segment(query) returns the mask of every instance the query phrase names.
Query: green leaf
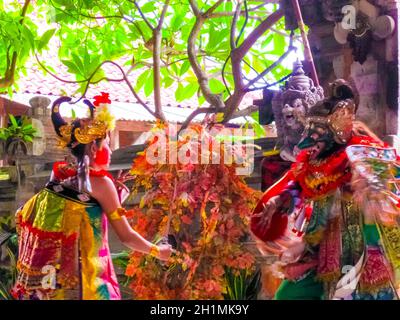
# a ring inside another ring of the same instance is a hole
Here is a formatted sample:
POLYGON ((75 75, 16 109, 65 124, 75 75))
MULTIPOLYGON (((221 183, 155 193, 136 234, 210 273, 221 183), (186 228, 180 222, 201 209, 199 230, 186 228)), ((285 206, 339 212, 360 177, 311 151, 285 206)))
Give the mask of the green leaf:
POLYGON ((253 64, 252 66, 256 71, 260 73, 265 70, 265 65, 255 54, 253 57, 253 64))
POLYGON ((190 66, 191 66, 189 61, 185 61, 182 65, 180 71, 180 76, 182 76, 189 70, 190 66))
POLYGON ((184 20, 184 14, 180 13, 176 13, 172 19, 171 23, 171 27, 173 32, 178 31, 182 24, 184 20))
POLYGON ((105 77, 105 73, 103 69, 102 71, 102 68, 101 68, 96 71, 96 72, 93 76, 91 80, 91 83, 95 83, 99 81, 103 78, 105 77))
POLYGON ((13 127, 15 128, 19 126, 15 117, 11 114, 9 114, 9 118, 13 127))
POLYGON ((225 86, 224 85, 221 81, 214 78, 211 78, 209 82, 210 90, 211 88, 212 93, 217 94, 221 93, 225 90, 225 86))
POLYGON ((147 13, 156 11, 155 3, 154 1, 150 1, 148 2, 141 7, 141 11, 144 13, 147 13))
POLYGON ((206 101, 204 96, 203 95, 199 95, 201 96, 198 96, 198 102, 200 106, 204 104, 205 102, 206 101))
POLYGON ((71 73, 75 74, 79 74, 80 72, 78 68, 73 61, 67 60, 61 60, 61 61, 64 65, 68 67, 68 71, 71 73))
POLYGON ((151 72, 151 69, 147 69, 138 77, 135 88, 138 92, 141 89, 147 80, 151 72))
POLYGON ((24 24, 22 27, 22 34, 23 34, 25 39, 28 40, 28 44, 29 43, 31 48, 33 49, 35 47, 34 36, 28 27, 24 24))
POLYGON ((252 125, 255 132, 257 138, 264 137, 265 137, 265 133, 266 135, 264 128, 258 123, 253 123, 252 125))
POLYGON ((74 109, 72 107, 71 110, 71 116, 72 120, 76 119, 76 113, 74 109))
POLYGON ((150 71, 150 75, 147 80, 144 87, 144 92, 147 98, 153 91, 154 87, 154 82, 153 73, 151 69, 150 71))
POLYGON ((272 52, 273 54, 281 56, 285 51, 286 46, 285 37, 279 34, 275 34, 273 38, 274 48, 272 52))
POLYGON ((24 126, 23 124, 22 130, 25 131, 32 130, 33 129, 32 124, 25 124, 24 126))
POLYGON ((164 77, 163 82, 164 80, 164 88, 168 88, 176 81, 173 78, 169 77, 164 77))
POLYGON ((184 88, 182 84, 182 83, 179 82, 177 90, 175 92, 175 98, 177 102, 180 102, 184 100, 183 96, 184 94, 184 88))
POLYGON ((10 85, 7 89, 8 94, 11 100, 11 98, 12 98, 14 93, 12 88, 10 85))
POLYGON ((47 30, 41 37, 38 44, 38 50, 42 50, 48 43, 54 34, 56 30, 57 29, 49 29, 51 30, 47 30))
POLYGON ((274 38, 274 34, 272 33, 270 34, 266 37, 266 38, 261 44, 261 48, 264 48, 269 45, 274 38))
POLYGON ((81 59, 80 58, 77 54, 73 53, 72 52, 72 57, 75 64, 78 68, 81 74, 84 75, 85 73, 85 69, 81 59))
POLYGON ((259 111, 258 111, 251 113, 250 115, 258 124, 259 122, 259 111))
POLYGON ((91 57, 90 56, 88 52, 86 50, 85 53, 83 55, 83 63, 84 67, 89 68, 90 66, 91 57))
POLYGON ((200 86, 196 83, 191 83, 187 85, 187 86, 182 89, 184 93, 182 95, 182 100, 189 99, 198 91, 199 87, 200 86))

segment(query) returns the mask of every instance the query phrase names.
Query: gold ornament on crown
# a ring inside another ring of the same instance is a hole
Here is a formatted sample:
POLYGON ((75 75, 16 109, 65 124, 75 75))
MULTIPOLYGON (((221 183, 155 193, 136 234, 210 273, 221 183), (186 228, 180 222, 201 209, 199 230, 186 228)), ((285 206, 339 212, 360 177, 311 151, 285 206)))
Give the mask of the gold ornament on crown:
POLYGON ((61 126, 59 130, 61 137, 59 137, 59 143, 61 147, 67 147, 71 142, 72 132, 78 144, 88 144, 98 139, 103 139, 107 137, 107 132, 113 130, 115 127, 115 117, 111 114, 106 106, 102 105, 100 112, 96 113, 95 119, 82 119, 81 127, 73 129, 71 124, 61 126))

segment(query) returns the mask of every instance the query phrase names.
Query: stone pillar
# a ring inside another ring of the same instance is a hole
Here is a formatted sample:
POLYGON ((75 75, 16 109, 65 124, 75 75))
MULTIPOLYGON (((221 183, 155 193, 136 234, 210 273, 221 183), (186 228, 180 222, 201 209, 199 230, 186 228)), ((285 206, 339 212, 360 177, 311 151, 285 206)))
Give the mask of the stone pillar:
POLYGON ((31 106, 31 115, 33 119, 33 124, 37 125, 41 136, 35 143, 34 148, 34 158, 32 159, 35 164, 36 168, 35 172, 45 169, 50 166, 50 164, 56 161, 64 160, 67 155, 69 154, 67 149, 63 149, 59 147, 58 137, 55 132, 53 126, 51 119, 51 110, 49 106, 51 102, 49 98, 41 96, 32 97, 29 102, 31 106))
MULTIPOLYGON (((51 101, 49 98, 41 96, 35 96, 29 100, 31 107, 30 111, 32 119, 32 125, 36 130, 36 135, 29 149, 29 154, 33 156, 41 156, 45 153, 47 145, 46 142, 46 133, 45 126, 47 125, 45 121, 49 114, 47 110, 49 105, 51 101)), ((34 173, 40 168, 34 168, 34 173)), ((37 164, 33 166, 39 167, 42 165, 37 164)))
POLYGON ((119 133, 119 132, 116 127, 110 134, 110 146, 112 151, 119 149, 120 148, 119 133))
POLYGON ((373 58, 370 54, 366 60, 362 65, 357 62, 353 62, 351 66, 351 77, 354 81, 360 97, 360 102, 357 114, 358 119, 368 124, 369 127, 375 132, 381 135, 386 132, 386 127, 385 122, 386 118, 385 113, 386 109, 386 105, 381 105, 380 101, 379 88, 378 61, 373 58))

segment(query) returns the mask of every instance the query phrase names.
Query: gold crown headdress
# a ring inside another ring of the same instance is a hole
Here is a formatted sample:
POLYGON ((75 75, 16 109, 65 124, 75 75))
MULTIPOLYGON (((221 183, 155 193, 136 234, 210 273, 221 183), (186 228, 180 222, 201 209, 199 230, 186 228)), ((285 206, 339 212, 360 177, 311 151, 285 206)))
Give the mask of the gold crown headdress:
POLYGON ((61 103, 71 101, 71 97, 62 97, 56 100, 53 104, 51 117, 56 132, 60 139, 61 146, 68 146, 72 148, 79 144, 88 144, 98 139, 102 139, 106 137, 107 133, 115 128, 115 119, 109 111, 107 105, 111 102, 108 97, 107 93, 102 92, 101 96, 96 96, 94 104, 92 104, 89 100, 85 99, 83 102, 89 107, 90 113, 90 118, 84 119, 79 119, 79 125, 76 125, 76 120, 70 124, 65 121, 60 114, 59 110, 61 103))

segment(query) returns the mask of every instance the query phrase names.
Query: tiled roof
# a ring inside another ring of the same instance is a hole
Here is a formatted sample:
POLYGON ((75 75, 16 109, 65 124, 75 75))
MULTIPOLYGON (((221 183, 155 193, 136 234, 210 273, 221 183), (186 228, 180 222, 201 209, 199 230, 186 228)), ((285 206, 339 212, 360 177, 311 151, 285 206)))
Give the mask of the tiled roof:
MULTIPOLYGON (((18 92, 14 95, 13 100, 26 104, 33 95, 42 95, 47 96, 53 100, 58 96, 67 95, 72 97, 79 98, 80 94, 76 92, 80 85, 73 83, 65 83, 58 80, 48 73, 44 74, 41 68, 34 60, 30 60, 27 66, 27 74, 21 76, 18 82, 18 92)), ((91 99, 102 91, 109 93, 117 119, 124 120, 147 121, 154 121, 155 119, 138 103, 125 82, 113 82, 104 81, 90 86, 86 96, 91 99)), ((196 96, 190 99, 182 102, 176 102, 175 93, 178 84, 174 83, 170 88, 162 88, 162 98, 163 110, 167 119, 172 122, 182 122, 199 105, 196 96)), ((57 76, 65 80, 76 80, 68 72, 68 68, 61 63, 56 55, 49 54, 39 59, 46 62, 46 66, 50 66, 57 72, 57 76)), ((121 75, 118 68, 110 64, 105 64, 103 68, 107 77, 113 79, 120 79, 121 75)), ((260 98, 260 92, 254 92, 248 94, 243 100, 240 108, 244 108, 252 104, 253 100, 260 98)), ((138 76, 144 71, 142 70, 136 70, 128 75, 130 82, 134 85, 138 76)), ((146 98, 143 92, 139 92, 141 98, 152 108, 152 95, 146 98)), ((245 123, 247 119, 241 118, 232 120, 232 123, 245 123)), ((80 109, 84 112, 83 108, 77 107, 75 109, 79 117, 80 109)), ((200 121, 205 115, 200 115, 194 119, 200 121)), ((122 68, 127 71, 129 67, 126 66, 122 68)), ((123 66, 124 60, 118 63, 123 66)))

